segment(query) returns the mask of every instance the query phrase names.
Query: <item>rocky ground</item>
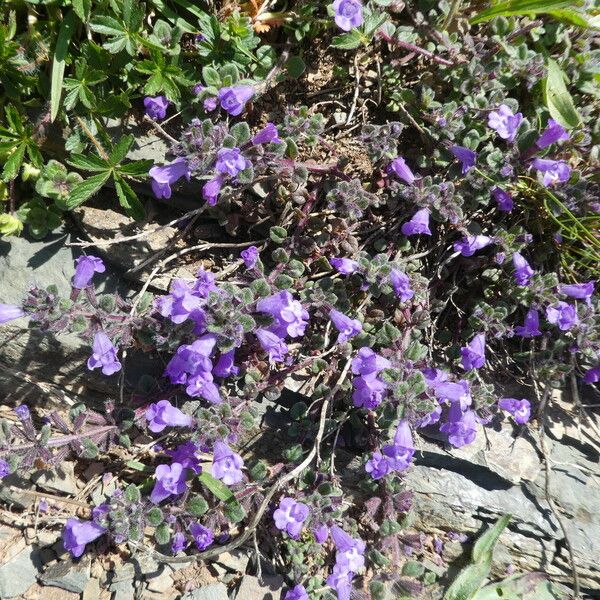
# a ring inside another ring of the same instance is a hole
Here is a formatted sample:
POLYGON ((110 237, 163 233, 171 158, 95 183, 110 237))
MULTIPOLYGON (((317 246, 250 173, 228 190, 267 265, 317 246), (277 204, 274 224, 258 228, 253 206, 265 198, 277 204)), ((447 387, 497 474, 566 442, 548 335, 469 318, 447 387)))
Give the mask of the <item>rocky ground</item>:
MULTIPOLYGON (((486 429, 475 444, 450 453, 434 442, 422 441, 415 465, 406 475, 408 487, 416 493, 411 528, 426 544, 435 537, 444 542, 443 561, 434 555, 427 568, 443 577, 449 563, 463 551, 462 542, 508 511, 514 517, 502 537, 495 563, 496 574, 503 575, 512 570, 541 571, 568 585, 572 580, 569 546, 574 556, 581 587, 589 595, 599 595, 600 573, 597 563, 600 552, 600 418, 583 420, 573 413, 569 399, 557 394, 549 405, 551 426, 545 439, 547 464, 534 426, 516 436, 509 425, 486 429)), ((69 461, 55 474, 43 469, 43 465, 27 480, 13 475, 2 480, 0 492, 0 598, 98 599, 201 600, 281 598, 283 581, 264 557, 258 559, 254 547, 223 555, 211 564, 161 565, 147 556, 109 550, 92 560, 88 554, 76 562, 67 557, 58 538, 65 519, 96 503, 111 486, 110 478, 101 475, 100 463, 91 462, 83 473, 77 472, 69 461), (39 511, 42 497, 50 504, 46 512, 39 511)), ((84 367, 90 349, 75 336, 64 336, 59 340, 28 330, 26 321, 0 327, 0 417, 13 419, 11 409, 17 401, 45 407, 64 407, 80 397, 99 403, 115 392, 114 382, 84 367)), ((130 220, 116 213, 91 206, 77 210, 77 223, 41 242, 18 238, 0 242, 0 302, 18 303, 31 282, 43 286, 54 284, 67 296, 74 260, 81 248, 65 245, 77 240, 79 226, 82 239, 102 240, 132 233, 130 220)), ((129 296, 140 288, 153 265, 137 268, 172 240, 177 230, 169 226, 154 235, 124 244, 95 248, 111 265, 98 289, 129 296)), ((211 266, 205 254, 191 255, 187 265, 181 266, 154 281, 154 292, 164 291, 173 275, 188 276, 201 264, 211 266)), ((127 362, 127 378, 133 381, 153 366, 141 355, 127 362)), ((348 455, 342 477, 352 478, 353 457, 348 455)), ((140 138, 138 151, 147 143, 154 154, 159 141, 140 138)), ((276 406, 263 406, 272 415, 277 423, 276 406)))

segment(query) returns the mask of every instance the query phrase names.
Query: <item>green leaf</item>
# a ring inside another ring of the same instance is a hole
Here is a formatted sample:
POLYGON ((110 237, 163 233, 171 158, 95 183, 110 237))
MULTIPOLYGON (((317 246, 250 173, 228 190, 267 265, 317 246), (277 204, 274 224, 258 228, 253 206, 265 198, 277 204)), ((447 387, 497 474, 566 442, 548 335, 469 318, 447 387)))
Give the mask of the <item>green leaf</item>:
POLYGON ((93 18, 89 25, 91 30, 102 35, 115 36, 123 35, 124 31, 122 24, 114 18, 104 15, 93 18))
POLYGON ((126 463, 126 466, 133 469, 137 471, 150 473, 153 472, 153 468, 148 465, 146 465, 138 461, 134 460, 131 460, 126 463))
POLYGON ((231 502, 238 503, 234 495, 228 487, 224 484, 205 471, 204 471, 198 475, 199 481, 216 497, 224 502, 231 502))
POLYGON ((285 65, 287 71, 290 78, 294 79, 298 79, 302 75, 306 69, 306 65, 303 59, 299 56, 294 55, 289 58, 285 65))
POLYGON ((117 175, 115 178, 115 187, 119 200, 120 204, 125 210, 126 214, 139 221, 145 218, 145 211, 143 206, 136 194, 126 181, 121 177, 117 175))
POLYGON ((499 537, 508 524, 511 518, 511 514, 505 514, 497 522, 478 538, 473 547, 472 552, 472 558, 475 563, 487 562, 491 563, 493 551, 499 537))
POLYGON ((91 10, 91 0, 72 0, 71 5, 72 3, 73 9, 82 22, 86 23, 89 19, 91 10))
POLYGON ((135 140, 135 136, 131 134, 126 136, 121 137, 118 142, 113 148, 110 153, 109 158, 111 165, 115 166, 119 164, 126 156, 133 144, 135 140))
POLYGON ((570 129, 577 127, 581 123, 581 118, 565 85, 565 74, 554 60, 548 58, 548 72, 545 84, 545 96, 547 105, 552 118, 564 127, 570 129))
POLYGON ((9 181, 16 178, 23 161, 27 145, 24 141, 13 151, 7 159, 2 174, 3 181, 9 181))
POLYGON ((202 70, 202 76, 207 86, 214 86, 218 88, 221 87, 221 78, 217 70, 210 66, 204 66, 202 70))
POLYGON ((336 48, 349 50, 350 49, 354 49, 359 47, 363 41, 363 37, 361 33, 358 29, 354 29, 350 31, 350 32, 336 36, 333 39, 331 45, 336 48))
POLYGON ((455 579, 447 590, 444 596, 444 600, 471 600, 480 588, 489 574, 490 570, 490 563, 475 563, 463 569, 455 579))
POLYGON ((471 25, 483 22, 499 16, 506 16, 530 14, 542 14, 561 9, 570 8, 582 4, 577 0, 507 0, 500 2, 493 2, 491 7, 482 11, 470 20, 471 25))
POLYGON ((69 197, 65 203, 68 209, 72 209, 80 205, 101 189, 104 184, 109 178, 111 174, 110 170, 105 172, 95 175, 85 180, 74 187, 69 197))
POLYGON ((67 161, 68 164, 76 168, 89 171, 102 172, 106 171, 110 169, 110 165, 103 159, 94 155, 89 155, 87 156, 79 154, 72 154, 67 161))
POLYGON ((165 545, 169 543, 171 536, 169 525, 163 522, 155 529, 155 539, 159 545, 165 545))
POLYGON ((129 177, 138 178, 142 178, 147 176, 149 169, 153 166, 154 162, 151 160, 138 160, 140 161, 135 161, 119 166, 118 171, 121 174, 129 177))

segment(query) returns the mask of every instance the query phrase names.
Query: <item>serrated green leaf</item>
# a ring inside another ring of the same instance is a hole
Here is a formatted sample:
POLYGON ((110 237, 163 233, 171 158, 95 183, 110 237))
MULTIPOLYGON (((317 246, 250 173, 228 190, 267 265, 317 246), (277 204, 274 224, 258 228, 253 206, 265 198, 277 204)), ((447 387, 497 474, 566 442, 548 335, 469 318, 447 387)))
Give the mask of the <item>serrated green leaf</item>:
POLYGON ((9 181, 16 178, 23 161, 27 145, 24 141, 11 153, 7 159, 2 174, 3 181, 9 181))
POLYGON ((118 165, 126 156, 133 144, 135 140, 134 135, 129 135, 121 137, 115 146, 114 146, 109 155, 109 162, 114 166, 118 165))
POLYGON ((79 154, 72 154, 67 160, 68 164, 74 167, 82 170, 100 172, 106 171, 110 169, 110 165, 103 159, 94 155, 89 155, 87 156, 79 154))
POLYGON ((151 160, 142 160, 138 161, 135 161, 119 166, 117 170, 119 173, 128 177, 139 178, 148 176, 149 169, 153 166, 154 162, 151 160))
POLYGON ((541 14, 565 8, 571 8, 582 4, 576 0, 506 0, 501 2, 493 2, 490 8, 482 11, 470 20, 471 25, 483 22, 499 16, 506 16, 530 14, 541 14))
POLYGON ((76 185, 69 196, 65 203, 68 209, 72 209, 80 205, 100 190, 109 178, 112 172, 108 171, 93 176, 76 185))
POLYGON ((557 63, 553 59, 548 59, 548 72, 545 85, 545 96, 548 109, 552 118, 564 127, 570 129, 577 127, 581 122, 581 118, 574 104, 571 96, 567 89, 565 82, 565 75, 557 63))
POLYGON ((145 211, 143 206, 136 194, 126 181, 121 176, 115 176, 115 187, 119 200, 120 204, 124 209, 127 215, 130 216, 136 220, 142 220, 145 216, 145 211))

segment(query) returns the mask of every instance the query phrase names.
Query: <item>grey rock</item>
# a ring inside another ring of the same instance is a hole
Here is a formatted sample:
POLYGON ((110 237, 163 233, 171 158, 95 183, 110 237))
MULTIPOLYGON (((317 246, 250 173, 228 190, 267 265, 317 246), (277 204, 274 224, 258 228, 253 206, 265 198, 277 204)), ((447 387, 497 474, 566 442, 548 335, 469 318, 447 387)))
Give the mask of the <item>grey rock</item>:
POLYGON ((29 546, 9 561, 0 567, 0 598, 7 599, 17 597, 25 593, 31 585, 35 584, 41 565, 36 546, 29 546))
POLYGON ((216 583, 196 589, 185 594, 181 598, 181 600, 229 600, 226 586, 221 583, 216 583))
POLYGON ((220 555, 215 559, 215 562, 230 571, 237 573, 245 573, 249 560, 248 554, 242 551, 235 550, 232 552, 227 552, 220 555))
POLYGON ((72 462, 63 462, 53 470, 41 470, 34 472, 31 476, 32 481, 44 490, 51 492, 57 492, 60 494, 74 495, 78 491, 75 480, 74 471, 74 466, 72 462))
POLYGON ((4 503, 10 506, 23 509, 27 508, 34 503, 34 497, 18 490, 25 490, 30 489, 31 485, 28 480, 14 473, 0 480, 0 502, 4 503))
POLYGON ((40 581, 45 585, 54 586, 69 591, 77 593, 83 593, 90 579, 90 567, 91 563, 89 558, 84 557, 76 562, 69 559, 61 561, 47 568, 40 578, 40 581))
POLYGON ((100 581, 96 578, 91 578, 88 582, 82 596, 82 600, 100 600, 100 581))
POLYGON ((173 580, 168 571, 163 571, 161 574, 148 580, 147 587, 149 591, 158 592, 165 592, 173 587, 173 580))
POLYGON ((243 600, 256 598, 260 598, 264 600, 279 600, 281 597, 284 583, 282 578, 278 576, 265 576, 261 579, 250 575, 245 575, 242 579, 240 586, 235 597, 236 600, 243 600))

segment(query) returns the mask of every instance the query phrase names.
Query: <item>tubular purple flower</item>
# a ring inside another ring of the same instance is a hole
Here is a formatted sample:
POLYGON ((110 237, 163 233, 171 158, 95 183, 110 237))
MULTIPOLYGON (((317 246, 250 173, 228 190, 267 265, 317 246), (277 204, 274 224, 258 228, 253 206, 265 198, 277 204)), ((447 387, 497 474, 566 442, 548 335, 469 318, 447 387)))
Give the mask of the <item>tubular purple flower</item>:
POLYGON ((536 145, 539 149, 543 149, 559 141, 565 141, 570 138, 569 134, 562 126, 552 119, 549 119, 546 129, 542 133, 536 142, 536 145))
POLYGON ((329 259, 330 264, 342 275, 349 275, 355 272, 359 269, 359 263, 351 259, 345 258, 334 258, 329 259))
POLYGON ((76 518, 69 518, 62 533, 62 540, 65 550, 69 551, 74 558, 80 557, 83 553, 87 544, 95 540, 106 532, 106 528, 100 526, 92 521, 83 521, 76 518))
POLYGON ((296 586, 287 591, 285 595, 283 600, 309 600, 309 597, 303 585, 297 584, 296 586))
POLYGON ((217 203, 218 197, 222 188, 223 184, 225 180, 225 176, 220 174, 214 177, 204 184, 202 191, 202 198, 206 201, 208 205, 213 206, 217 203))
POLYGON ((74 275, 72 279, 72 286, 77 289, 83 289, 89 286, 95 273, 101 273, 105 272, 105 266, 101 258, 93 256, 81 256, 75 260, 76 267, 74 275))
POLYGON ((359 538, 353 538, 345 532, 339 526, 335 525, 331 529, 331 534, 336 547, 336 565, 349 572, 355 573, 364 566, 365 562, 363 554, 366 548, 365 542, 359 538))
POLYGON ((397 157, 392 161, 388 167, 388 172, 393 172, 397 177, 401 179, 409 185, 412 185, 416 178, 411 170, 406 163, 404 157, 397 157))
POLYGON ((199 551, 203 551, 207 548, 213 543, 214 539, 214 535, 212 530, 198 523, 193 523, 190 527, 190 532, 199 551))
POLYGON ((538 173, 538 178, 544 187, 548 187, 568 181, 571 175, 571 170, 566 161, 557 161, 537 158, 532 163, 532 167, 536 169, 538 173))
POLYGON ((412 435, 409 424, 406 420, 401 420, 394 437, 394 444, 383 446, 382 453, 386 458, 391 470, 398 471, 403 471, 407 469, 411 462, 415 451, 413 441, 412 435))
POLYGON ((354 28, 359 27, 364 22, 363 7, 359 0, 335 0, 333 4, 334 14, 334 21, 339 28, 347 32, 354 28))
POLYGON ((203 107, 206 112, 212 112, 217 108, 218 102, 218 98, 216 97, 208 97, 203 100, 203 107))
POLYGON ((258 261, 259 257, 259 249, 255 246, 251 246, 241 252, 240 255, 244 262, 246 268, 251 269, 255 267, 258 261))
POLYGON ((489 112, 488 120, 488 126, 496 131, 501 138, 511 142, 513 141, 516 135, 518 128, 522 121, 523 117, 522 113, 513 114, 512 110, 506 104, 501 104, 496 111, 489 112))
POLYGON ((121 364, 118 359, 116 349, 104 331, 98 331, 95 335, 92 347, 92 355, 87 362, 87 366, 89 370, 93 370, 97 368, 101 368, 104 375, 111 375, 121 370, 121 364))
POLYGON ((406 302, 412 298, 413 298, 415 292, 410 286, 410 278, 404 273, 396 269, 392 269, 390 273, 390 280, 395 293, 401 302, 406 302))
POLYGON ((200 397, 213 404, 218 404, 222 403, 222 399, 220 395, 218 386, 213 381, 213 374, 209 371, 200 371, 188 379, 186 389, 187 394, 192 397, 200 397))
POLYGON ((170 104, 169 100, 164 95, 160 95, 156 97, 145 97, 144 100, 145 111, 148 116, 153 119, 158 120, 164 119, 168 108, 170 104))
POLYGON ((466 371, 482 368, 485 364, 485 350, 486 346, 485 341, 485 334, 482 333, 475 336, 466 346, 461 348, 461 364, 466 371))
POLYGON ((227 174, 234 177, 249 166, 249 161, 241 154, 241 150, 236 147, 232 148, 221 148, 218 152, 215 167, 218 172, 222 174, 227 174))
POLYGON ((352 360, 352 374, 364 376, 373 374, 376 375, 383 370, 392 366, 389 360, 376 354, 371 348, 365 347, 359 349, 357 356, 352 360))
POLYGON ((455 403, 450 406, 448 413, 448 420, 440 428, 440 432, 446 434, 449 443, 457 448, 472 443, 475 439, 477 432, 477 422, 475 412, 470 409, 463 413, 458 403, 455 403))
POLYGON ((327 584, 335 590, 337 594, 338 600, 350 600, 351 590, 351 585, 352 573, 348 571, 339 565, 335 565, 332 570, 332 572, 326 579, 327 584))
POLYGON ((468 257, 474 255, 475 252, 487 246, 492 243, 492 238, 484 235, 475 235, 473 236, 467 235, 460 241, 454 243, 454 250, 461 253, 464 256, 468 257))
POLYGON ((184 413, 180 410, 172 405, 168 400, 161 400, 157 403, 150 404, 145 412, 145 416, 148 422, 148 427, 153 433, 158 433, 164 430, 167 426, 180 427, 190 427, 193 421, 191 416, 184 413))
POLYGON ((546 308, 546 317, 549 322, 558 326, 561 331, 567 331, 577 324, 579 321, 575 306, 559 300, 557 303, 546 308))
POLYGON ((584 375, 583 379, 584 383, 589 384, 597 383, 600 379, 600 365, 595 366, 595 367, 588 369, 584 375))
POLYGON ((386 384, 374 374, 370 374, 354 378, 353 381, 354 391, 352 397, 354 406, 361 407, 372 410, 378 406, 382 401, 387 388, 386 384))
POLYGON ((494 187, 491 192, 498 205, 498 209, 502 212, 511 212, 514 207, 514 202, 511 196, 507 192, 502 189, 498 187, 494 187))
POLYGON ((158 298, 155 302, 155 307, 162 316, 170 318, 173 323, 180 324, 190 318, 195 321, 204 321, 205 316, 202 308, 204 304, 204 298, 193 288, 188 283, 181 279, 175 279, 171 285, 169 294, 158 298))
POLYGON ((198 454, 200 449, 194 442, 189 441, 179 445, 173 450, 167 450, 165 453, 170 456, 173 462, 181 464, 185 469, 189 469, 198 474, 203 471, 199 463, 199 459, 198 454))
POLYGON ((271 143, 282 143, 282 140, 278 136, 278 131, 276 126, 272 123, 268 123, 265 127, 252 137, 252 145, 257 145, 271 143))
POLYGON ((536 273, 530 266, 527 260, 518 252, 514 252, 512 256, 513 265, 515 269, 515 274, 514 274, 516 282, 519 286, 527 286, 531 277, 536 273))
POLYGON ((430 211, 426 207, 416 212, 410 220, 402 225, 401 230, 403 234, 409 236, 419 234, 431 235, 431 232, 429 228, 429 223, 430 211))
POLYGON ((459 146, 453 146, 450 150, 455 157, 462 163, 462 175, 466 174, 471 168, 475 166, 476 162, 477 154, 476 152, 465 147, 459 146))
POLYGON ((466 410, 472 403, 472 399, 468 382, 464 380, 460 380, 457 382, 441 382, 434 387, 434 391, 435 395, 441 402, 448 401, 452 404, 457 404, 462 410, 466 410))
POLYGON ((387 458, 379 452, 373 452, 371 458, 366 462, 365 467, 366 472, 370 474, 373 479, 377 480, 382 478, 392 471, 387 458))
POLYGON ((278 336, 274 333, 263 328, 259 328, 254 332, 264 350, 268 353, 270 361, 275 362, 284 362, 285 358, 289 351, 286 343, 278 336))
POLYGON ((174 555, 184 550, 187 546, 187 542, 183 533, 177 531, 173 537, 172 541, 171 550, 174 555))
POLYGON ((308 313, 302 306, 300 302, 294 299, 291 293, 286 290, 284 290, 276 294, 262 299, 257 302, 257 311, 269 314, 276 320, 268 329, 282 339, 287 335, 291 337, 299 337, 303 335, 307 325, 308 313))
POLYGON ((224 442, 218 441, 214 443, 213 458, 213 462, 211 470, 211 474, 217 479, 221 480, 225 485, 233 485, 243 480, 243 474, 241 470, 244 466, 244 462, 239 454, 233 452, 229 446, 224 442))
POLYGON ((0 480, 9 475, 10 473, 10 466, 6 460, 2 459, 0 459, 0 480))
POLYGON ((15 407, 14 411, 19 419, 19 420, 24 421, 29 419, 31 415, 29 407, 25 404, 22 404, 15 407))
POLYGON ((249 85, 239 85, 235 86, 221 88, 218 93, 218 98, 221 108, 233 116, 237 116, 241 114, 246 104, 254 95, 254 88, 249 85))
POLYGON ((231 350, 231 351, 221 354, 217 362, 212 371, 213 375, 224 378, 239 374, 239 368, 234 364, 235 356, 235 350, 231 350))
POLYGON ((503 398, 498 401, 498 406, 502 409, 512 414, 517 423, 522 424, 528 422, 531 414, 531 406, 529 401, 525 399, 520 400, 512 398, 503 398))
POLYGON ((25 311, 22 308, 15 305, 7 304, 0 304, 0 324, 5 323, 18 318, 22 317, 26 315, 25 311))
POLYGON ((289 536, 297 540, 303 527, 304 522, 308 517, 310 510, 306 504, 296 501, 290 497, 284 497, 281 500, 278 508, 274 511, 273 516, 275 525, 279 530, 287 532, 289 536))
POLYGON ((537 310, 531 307, 525 316, 524 325, 515 327, 515 332, 518 336, 527 338, 531 337, 535 337, 541 335, 541 332, 539 328, 539 315, 537 310))
POLYGON ((175 355, 168 364, 165 370, 165 375, 169 376, 172 384, 182 384, 187 382, 189 377, 192 377, 204 372, 208 372, 212 371, 212 363, 209 358, 212 353, 216 343, 216 336, 213 334, 206 334, 191 344, 180 346, 175 355))
POLYGON ((561 293, 566 295, 572 298, 579 299, 589 300, 594 292, 594 282, 590 281, 590 282, 578 284, 565 284, 559 285, 558 289, 561 293))
POLYGON ((150 499, 152 503, 157 504, 172 495, 180 495, 185 492, 187 488, 185 480, 186 478, 186 471, 180 463, 174 462, 170 466, 163 464, 156 467, 155 474, 156 481, 153 489, 150 495, 150 499))
POLYGON ((362 325, 360 321, 355 319, 352 319, 339 311, 332 309, 329 314, 330 319, 338 331, 340 332, 337 339, 338 344, 344 343, 361 332, 362 330, 362 325))
POLYGON ((169 199, 172 193, 170 186, 175 183, 184 176, 189 182, 191 173, 188 161, 184 157, 180 157, 172 162, 161 166, 155 165, 149 171, 149 175, 152 179, 152 188, 153 192, 157 198, 169 199))
POLYGON ((314 535, 316 542, 320 544, 324 544, 327 540, 329 536, 329 529, 326 524, 320 522, 312 531, 314 535))

